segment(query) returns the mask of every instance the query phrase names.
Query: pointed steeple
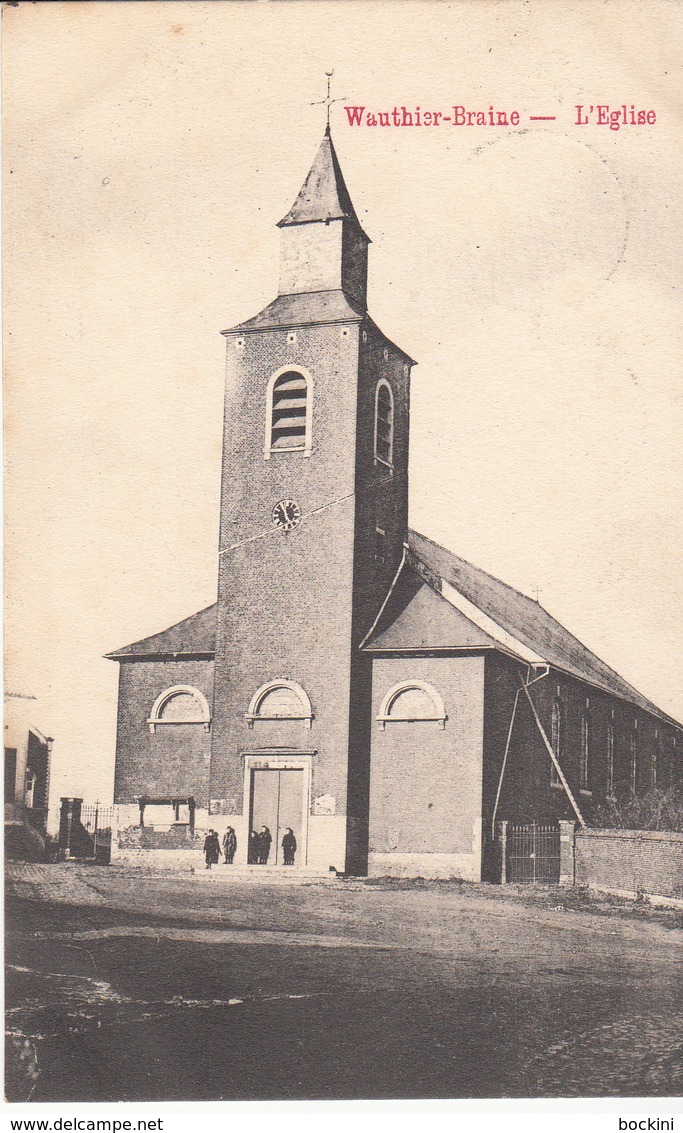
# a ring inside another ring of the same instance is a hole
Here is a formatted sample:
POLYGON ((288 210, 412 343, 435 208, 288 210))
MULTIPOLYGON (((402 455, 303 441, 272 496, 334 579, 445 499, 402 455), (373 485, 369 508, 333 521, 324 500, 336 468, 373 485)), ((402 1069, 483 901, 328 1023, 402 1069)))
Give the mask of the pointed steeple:
POLYGON ((310 170, 294 203, 285 217, 279 222, 278 227, 348 218, 360 226, 344 179, 328 126, 310 170))
POLYGON ((278 224, 281 232, 280 295, 339 290, 365 306, 367 292, 367 249, 370 242, 360 224, 347 189, 328 126, 309 172, 289 212, 278 224))

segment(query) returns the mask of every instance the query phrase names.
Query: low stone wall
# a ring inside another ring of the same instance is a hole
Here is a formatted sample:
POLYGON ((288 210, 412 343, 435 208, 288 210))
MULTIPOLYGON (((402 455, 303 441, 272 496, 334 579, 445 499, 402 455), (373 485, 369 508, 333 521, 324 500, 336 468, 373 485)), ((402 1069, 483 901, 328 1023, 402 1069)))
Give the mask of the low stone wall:
POLYGON ((118 866, 132 866, 140 869, 154 872, 168 870, 173 872, 192 873, 205 869, 205 864, 201 846, 195 849, 154 849, 142 848, 129 845, 117 849, 112 856, 113 863, 118 866))
POLYGON ((406 853, 390 852, 386 853, 370 852, 368 864, 368 875, 372 877, 388 876, 392 877, 438 879, 458 879, 475 882, 481 880, 481 863, 479 855, 473 854, 406 853))
POLYGON ((132 865, 146 868, 179 870, 190 872, 195 869, 204 867, 203 846, 205 831, 191 831, 188 825, 162 830, 131 825, 113 832, 111 851, 111 861, 118 865, 132 865))
POLYGON ((617 829, 582 829, 576 831, 574 837, 574 877, 576 885, 586 885, 593 888, 635 897, 641 895, 679 899, 683 899, 683 833, 621 830, 617 829))

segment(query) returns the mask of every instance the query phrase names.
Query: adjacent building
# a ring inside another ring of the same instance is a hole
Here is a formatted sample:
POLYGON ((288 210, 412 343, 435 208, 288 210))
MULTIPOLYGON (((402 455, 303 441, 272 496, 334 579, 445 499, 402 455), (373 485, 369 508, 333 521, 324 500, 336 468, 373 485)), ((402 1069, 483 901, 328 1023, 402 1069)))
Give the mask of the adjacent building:
POLYGON ((4 809, 6 850, 9 855, 23 856, 26 851, 32 856, 41 854, 42 839, 46 832, 47 822, 51 755, 53 739, 42 732, 35 723, 36 701, 33 696, 7 692, 4 697, 4 809))

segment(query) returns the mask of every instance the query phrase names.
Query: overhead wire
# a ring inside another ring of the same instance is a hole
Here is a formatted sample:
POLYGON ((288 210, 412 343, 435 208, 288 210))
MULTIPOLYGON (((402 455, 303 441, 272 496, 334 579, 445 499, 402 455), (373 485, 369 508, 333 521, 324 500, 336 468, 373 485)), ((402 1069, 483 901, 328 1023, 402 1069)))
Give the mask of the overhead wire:
MULTIPOLYGON (((301 521, 310 518, 342 503, 368 490, 374 490, 387 483, 393 482, 394 476, 386 476, 381 479, 370 481, 358 488, 314 508, 307 512, 302 512, 301 521)), ((251 536, 219 549, 219 557, 237 549, 265 538, 270 535, 282 534, 281 529, 271 526, 251 536)))

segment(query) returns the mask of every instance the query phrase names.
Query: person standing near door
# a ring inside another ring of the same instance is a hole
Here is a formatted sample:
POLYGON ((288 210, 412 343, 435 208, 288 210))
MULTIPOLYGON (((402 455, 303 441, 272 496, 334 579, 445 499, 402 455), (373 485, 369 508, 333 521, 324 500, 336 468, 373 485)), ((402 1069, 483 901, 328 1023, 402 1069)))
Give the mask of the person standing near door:
POLYGON ((204 844, 204 853, 207 869, 211 869, 212 865, 218 863, 220 859, 220 847, 217 833, 213 830, 210 830, 205 839, 204 844))
POLYGON ((225 864, 233 864, 235 854, 237 846, 237 838, 233 827, 229 825, 222 841, 225 859, 225 864))
POLYGON ((263 825, 258 836, 258 858, 259 864, 267 864, 270 852, 272 841, 272 836, 268 827, 263 825))
POLYGON ((297 845, 295 836, 293 832, 292 828, 288 827, 283 837, 282 842, 283 857, 285 865, 293 865, 297 845))

